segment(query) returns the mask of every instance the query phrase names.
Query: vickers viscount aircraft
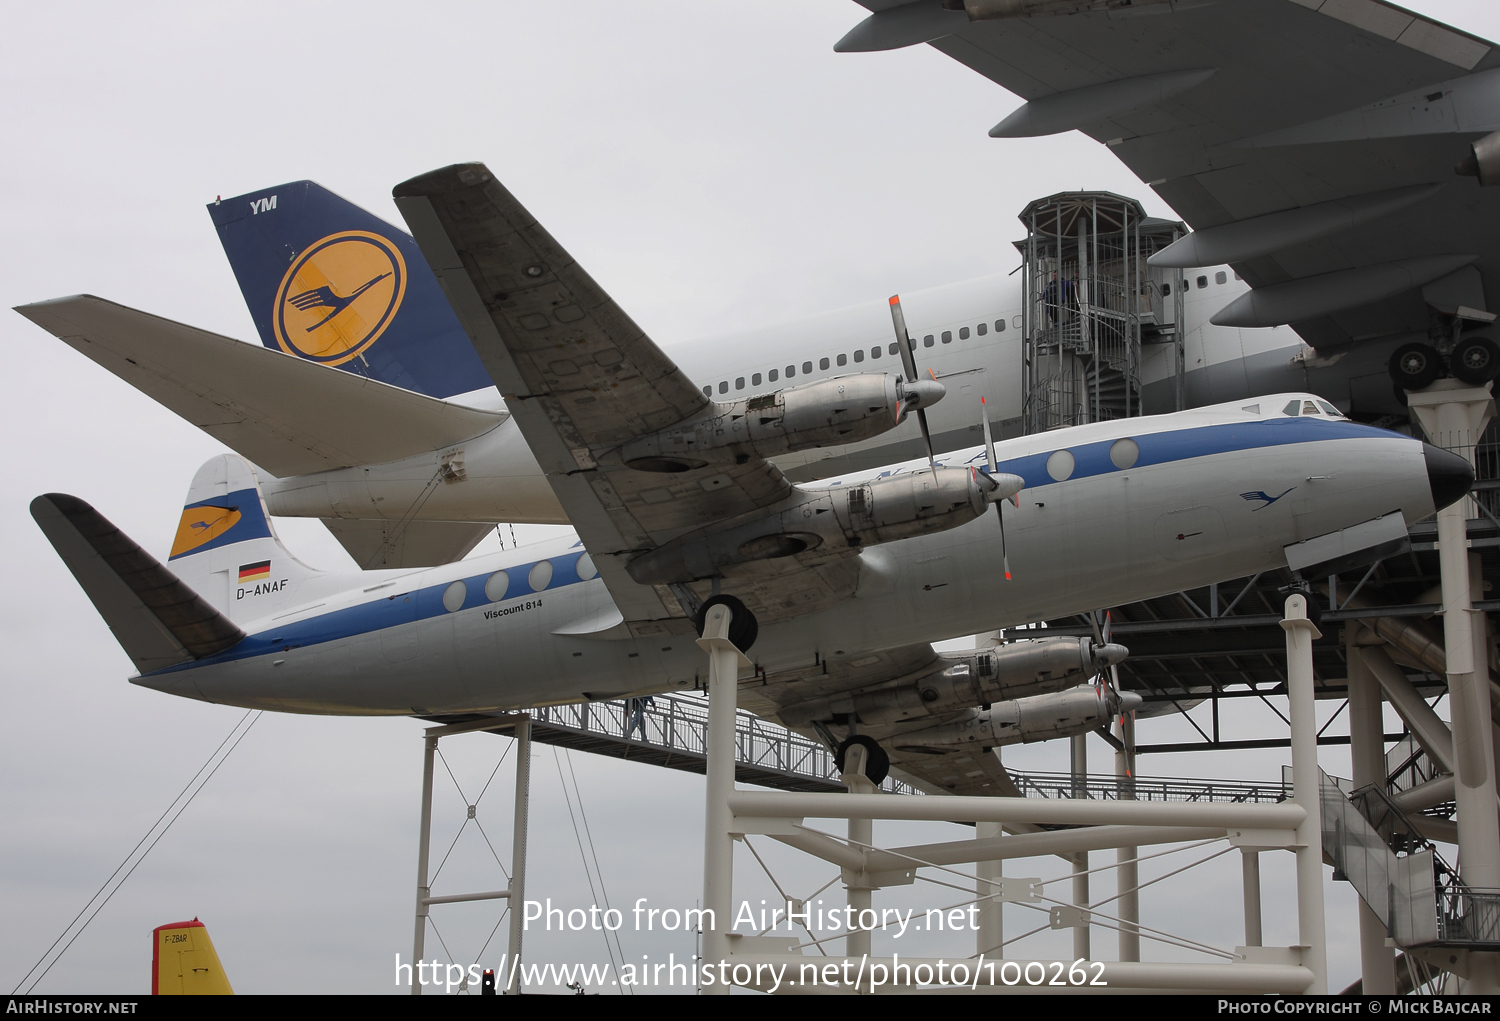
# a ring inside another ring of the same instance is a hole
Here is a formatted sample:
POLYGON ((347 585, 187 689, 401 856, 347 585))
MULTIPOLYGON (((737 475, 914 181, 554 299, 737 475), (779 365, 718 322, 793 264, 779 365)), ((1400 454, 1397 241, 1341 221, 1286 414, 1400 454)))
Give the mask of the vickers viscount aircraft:
MULTIPOLYGON (((826 385, 806 430, 782 429, 775 414, 742 429, 698 428, 724 414, 627 316, 481 164, 449 167, 398 186, 395 197, 473 346, 578 537, 420 571, 316 572, 301 565, 276 541, 253 468, 232 454, 213 459, 195 477, 166 566, 158 563, 80 499, 57 494, 37 498, 32 512, 142 672, 135 682, 190 698, 291 711, 436 717, 690 687, 704 668, 692 638, 707 605, 734 600, 738 643, 756 659, 740 704, 831 739, 843 728, 883 742, 895 767, 928 789, 984 793, 1002 773, 992 747, 1084 730, 1133 705, 1136 696, 1088 687, 1064 692, 1124 652, 1075 640, 1019 643, 1001 650, 939 657, 930 642, 1289 565, 1315 572, 1330 560, 1387 554, 1409 524, 1464 494, 1473 478, 1464 460, 1405 436, 1349 421, 1310 394, 1284 394, 1187 412, 1058 430, 809 485, 791 483, 766 455, 836 442, 845 419, 865 420, 865 408, 826 385), (1282 493, 1269 505, 1246 494, 1282 493)), ((897 401, 891 380, 879 375, 839 384, 897 401)), ((900 356, 909 366, 916 356, 908 336, 900 356)))

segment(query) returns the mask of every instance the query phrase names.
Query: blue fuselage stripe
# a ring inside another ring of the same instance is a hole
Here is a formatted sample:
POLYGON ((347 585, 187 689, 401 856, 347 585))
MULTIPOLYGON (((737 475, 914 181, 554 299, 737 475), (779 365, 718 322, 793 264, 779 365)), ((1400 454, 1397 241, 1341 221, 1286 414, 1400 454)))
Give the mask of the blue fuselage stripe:
POLYGON ((284 626, 250 635, 233 647, 215 655, 153 672, 163 674, 335 641, 482 606, 501 607, 510 600, 549 592, 585 581, 578 575, 578 565, 585 551, 570 552, 561 556, 507 567, 416 589, 398 589, 397 593, 289 623, 284 626), (459 580, 465 585, 464 601, 457 611, 449 611, 444 603, 444 594, 459 580), (540 563, 551 563, 552 575, 542 588, 534 589, 529 582, 533 571, 540 563), (508 580, 500 599, 491 601, 486 594, 486 583, 502 572, 508 580))

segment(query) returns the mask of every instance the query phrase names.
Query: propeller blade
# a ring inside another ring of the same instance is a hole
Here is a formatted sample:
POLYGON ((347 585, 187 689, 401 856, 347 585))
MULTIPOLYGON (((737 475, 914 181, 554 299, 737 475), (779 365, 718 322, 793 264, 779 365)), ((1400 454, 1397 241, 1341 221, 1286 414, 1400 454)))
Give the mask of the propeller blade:
POLYGON ((914 382, 918 379, 918 375, 912 342, 906 326, 899 295, 894 295, 888 300, 907 383, 914 382))
POLYGON ((917 416, 927 453, 930 465, 935 476, 936 466, 930 432, 926 416, 925 409, 919 406, 917 410, 917 416))
POLYGON ((981 395, 980 399, 981 403, 982 428, 988 468, 990 473, 994 474, 997 470, 997 459, 991 433, 991 425, 988 417, 986 399, 981 395))
POLYGON ((996 503, 995 505, 1000 528, 1000 532, 1002 544, 1002 561, 1005 580, 1010 581, 1012 577, 1008 561, 1008 554, 1006 548, 1006 543, 1003 511, 1000 503, 996 503))

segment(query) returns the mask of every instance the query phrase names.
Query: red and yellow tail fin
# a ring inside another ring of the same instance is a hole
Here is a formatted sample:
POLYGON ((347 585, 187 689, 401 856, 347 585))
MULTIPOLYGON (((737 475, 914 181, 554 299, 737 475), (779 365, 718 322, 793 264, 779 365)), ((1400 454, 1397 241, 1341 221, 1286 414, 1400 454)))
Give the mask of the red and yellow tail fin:
POLYGON ((233 993, 205 926, 195 918, 190 921, 172 923, 158 927, 153 931, 154 941, 152 983, 152 995, 227 995, 233 993))

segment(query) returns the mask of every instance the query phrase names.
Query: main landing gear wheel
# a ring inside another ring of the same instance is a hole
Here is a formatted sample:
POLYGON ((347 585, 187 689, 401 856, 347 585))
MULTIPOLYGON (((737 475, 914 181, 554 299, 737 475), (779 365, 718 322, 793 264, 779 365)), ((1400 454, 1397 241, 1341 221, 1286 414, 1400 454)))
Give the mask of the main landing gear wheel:
POLYGON ((1480 386, 1495 379, 1500 373, 1500 350, 1492 340, 1484 336, 1477 336, 1460 340, 1454 348, 1449 358, 1450 370, 1455 377, 1471 385, 1480 386))
POLYGON ((708 610, 715 605, 723 605, 729 608, 732 614, 729 629, 728 639, 743 653, 747 653, 758 637, 758 623, 753 613, 736 597, 729 595, 718 595, 710 598, 702 603, 694 618, 694 622, 697 632, 701 637, 704 632, 708 610))
POLYGON ((1421 343, 1411 343, 1398 348, 1392 355, 1388 363, 1388 372, 1398 388, 1406 390, 1420 390, 1430 385, 1442 375, 1444 370, 1443 360, 1438 351, 1429 345, 1421 343))
POLYGON ((860 745, 867 749, 865 776, 873 783, 878 785, 888 776, 890 765, 889 756, 874 739, 864 735, 856 735, 843 741, 836 750, 834 760, 836 768, 842 773, 845 769, 846 755, 851 746, 860 745))

